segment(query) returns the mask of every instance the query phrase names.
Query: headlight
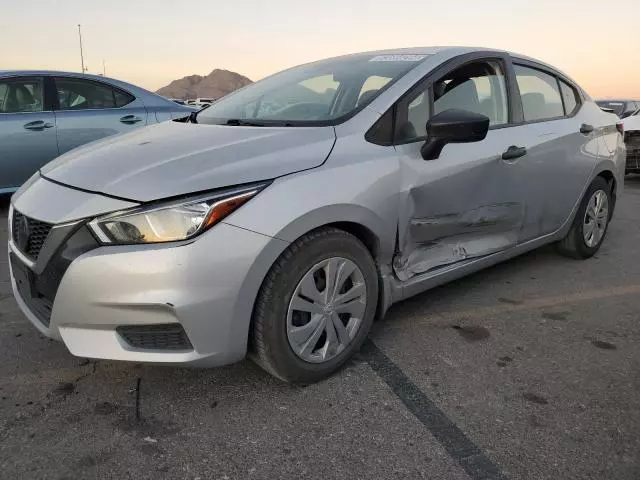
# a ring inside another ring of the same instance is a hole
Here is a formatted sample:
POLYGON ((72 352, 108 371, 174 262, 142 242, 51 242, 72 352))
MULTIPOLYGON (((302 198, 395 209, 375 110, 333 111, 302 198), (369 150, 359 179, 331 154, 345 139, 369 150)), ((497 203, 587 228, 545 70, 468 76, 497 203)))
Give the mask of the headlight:
POLYGON ((266 184, 231 190, 218 194, 195 198, 180 202, 116 213, 95 219, 88 224, 91 229, 103 244, 127 244, 158 243, 185 240, 193 237, 207 230, 227 216, 258 193, 266 184))

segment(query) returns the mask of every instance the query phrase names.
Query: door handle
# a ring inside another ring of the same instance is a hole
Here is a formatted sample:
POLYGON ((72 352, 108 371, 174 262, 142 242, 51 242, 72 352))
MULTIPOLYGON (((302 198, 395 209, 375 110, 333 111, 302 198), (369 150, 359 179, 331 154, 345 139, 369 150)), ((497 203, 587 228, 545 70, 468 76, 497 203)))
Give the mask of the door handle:
POLYGON ((43 120, 39 120, 30 122, 24 124, 24 128, 28 130, 37 131, 41 131, 47 128, 51 128, 54 126, 52 123, 41 121, 43 120))
POLYGON ((126 124, 134 124, 143 120, 139 117, 134 115, 127 115, 120 118, 120 122, 126 124))
POLYGON ((581 125, 580 132, 581 133, 586 135, 591 133, 594 131, 594 127, 593 126, 589 124, 584 123, 581 125))
POLYGON ((527 151, 526 147, 510 146, 502 155, 502 160, 511 160, 519 158, 526 155, 527 151))

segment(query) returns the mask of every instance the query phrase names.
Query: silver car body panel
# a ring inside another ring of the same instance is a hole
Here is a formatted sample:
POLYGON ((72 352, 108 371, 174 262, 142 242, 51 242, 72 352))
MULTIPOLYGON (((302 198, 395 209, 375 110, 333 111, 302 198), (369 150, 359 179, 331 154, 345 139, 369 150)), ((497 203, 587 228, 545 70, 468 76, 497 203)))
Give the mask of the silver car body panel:
POLYGON ((97 248, 77 258, 64 276, 56 298, 49 328, 32 319, 43 333, 63 340, 76 355, 139 361, 217 365, 240 359, 245 354, 253 305, 265 276, 279 255, 296 239, 315 228, 333 224, 363 237, 376 259, 381 279, 380 314, 397 301, 562 238, 568 232, 586 188, 599 173, 613 174, 616 195, 623 193, 624 143, 615 128, 616 116, 601 111, 587 96, 575 117, 491 129, 485 140, 474 144, 448 144, 438 159, 424 162, 419 152, 421 143, 382 147, 365 141, 364 133, 408 90, 435 69, 467 54, 505 57, 505 52, 458 47, 380 52, 429 54, 423 62, 397 81, 352 118, 334 127, 300 128, 262 128, 197 125, 163 125, 95 143, 65 155, 42 171, 44 176, 73 188, 38 179, 14 196, 13 207, 28 215, 54 222, 79 220, 132 204, 257 180, 274 179, 270 185, 218 225, 193 241, 167 245, 146 245, 97 248), (195 345, 195 352, 176 354, 139 351, 126 346, 114 330, 117 325, 176 322, 182 323, 195 345), (46 199, 51 187, 69 190, 68 198, 77 198, 78 206, 38 206, 38 199, 46 199), (526 146, 528 154, 514 161, 504 161, 500 154, 513 144, 526 146), (579 133, 581 123, 593 125, 595 131, 586 135, 579 133), (79 192, 77 188, 109 195, 79 192))
POLYGON ((148 201, 255 181, 269 179, 322 165, 335 143, 334 127, 306 128, 267 128, 209 125, 197 126, 176 122, 165 122, 145 129, 140 129, 115 138, 108 138, 63 155, 40 170, 44 176, 65 184, 111 195, 141 201, 148 201))
POLYGON ((67 187, 44 179, 39 174, 35 174, 13 197, 12 206, 23 214, 40 221, 56 225, 67 223, 81 219, 94 217, 105 213, 133 208, 140 204, 136 203, 125 201, 67 187), (43 199, 55 199, 55 201, 43 201, 43 199))

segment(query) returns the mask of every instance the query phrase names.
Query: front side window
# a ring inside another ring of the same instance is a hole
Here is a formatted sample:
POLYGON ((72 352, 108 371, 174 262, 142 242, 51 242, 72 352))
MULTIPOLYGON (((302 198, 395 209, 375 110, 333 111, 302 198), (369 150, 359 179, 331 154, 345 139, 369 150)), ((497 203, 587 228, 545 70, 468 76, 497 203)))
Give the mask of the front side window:
POLYGON ((428 55, 385 55, 363 54, 321 61, 289 69, 250 85, 219 100, 197 116, 198 123, 221 124, 257 124, 261 126, 308 124, 314 122, 334 123, 364 107, 380 94, 382 90, 420 63, 428 55))
POLYGON ((519 65, 514 65, 517 82, 520 92, 524 117, 525 121, 536 121, 556 118, 564 116, 564 110, 558 84, 555 77, 539 70, 519 65))
POLYGON ((397 129, 398 141, 405 142, 426 138, 426 124, 431 116, 449 109, 459 109, 481 114, 489 117, 491 126, 503 125, 508 123, 508 106, 505 76, 500 62, 479 61, 465 65, 451 72, 433 83, 433 112, 430 111, 429 97, 426 90, 414 92, 407 99, 400 103, 398 110, 397 129))
POLYGON ((565 115, 572 115, 578 107, 578 102, 579 102, 577 93, 574 88, 569 85, 560 79, 559 84, 560 82, 561 91, 565 109, 565 115))
POLYGON ((101 83, 69 78, 56 78, 55 81, 58 93, 59 102, 61 110, 79 110, 116 108, 116 99, 112 88, 101 83))
POLYGON ((12 113, 39 112, 43 111, 44 100, 43 95, 43 86, 42 79, 38 78, 22 78, 20 79, 0 79, 0 113, 12 113))

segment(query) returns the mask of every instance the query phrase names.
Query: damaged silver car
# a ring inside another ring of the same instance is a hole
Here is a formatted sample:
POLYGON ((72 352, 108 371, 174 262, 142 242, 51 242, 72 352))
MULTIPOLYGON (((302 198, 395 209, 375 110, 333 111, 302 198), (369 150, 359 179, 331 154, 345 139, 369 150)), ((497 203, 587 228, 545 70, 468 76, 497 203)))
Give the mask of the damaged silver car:
POLYGON ((574 81, 553 67, 530 58, 501 51, 457 47, 409 49, 358 54, 321 61, 286 70, 229 95, 187 121, 158 124, 72 150, 44 167, 15 194, 11 204, 9 253, 14 293, 23 312, 44 335, 63 341, 72 353, 83 357, 200 366, 231 364, 250 353, 267 371, 289 382, 313 382, 329 375, 346 362, 362 344, 376 316, 381 317, 393 303, 550 242, 574 258, 589 258, 600 248, 623 184, 625 150, 618 117, 602 111, 574 81))

